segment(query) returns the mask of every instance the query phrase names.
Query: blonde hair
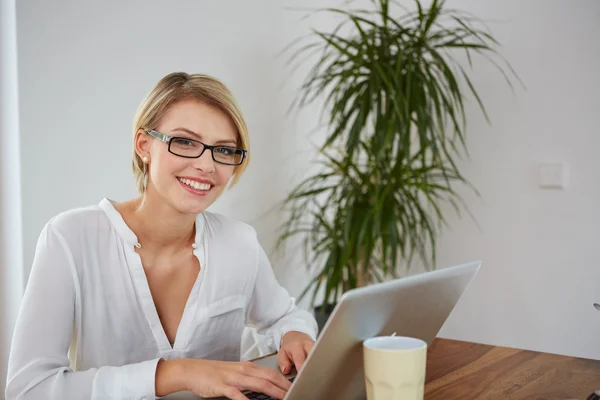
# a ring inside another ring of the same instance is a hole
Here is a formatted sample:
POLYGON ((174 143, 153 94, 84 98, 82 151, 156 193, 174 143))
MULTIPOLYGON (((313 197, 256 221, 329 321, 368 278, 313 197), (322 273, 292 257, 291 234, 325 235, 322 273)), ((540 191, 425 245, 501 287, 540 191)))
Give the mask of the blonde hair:
MULTIPOLYGON (((137 111, 134 121, 133 128, 134 144, 132 160, 133 173, 138 191, 142 194, 145 190, 147 167, 135 150, 135 141, 136 133, 141 129, 145 130, 156 129, 162 118, 171 107, 176 103, 183 100, 194 99, 218 108, 228 115, 236 127, 238 135, 238 146, 249 151, 249 140, 248 129, 238 104, 230 91, 222 82, 211 76, 199 74, 189 74, 182 72, 174 72, 161 79, 143 101, 137 111)), ((239 180, 249 161, 249 154, 241 165, 235 167, 231 186, 235 185, 239 180)))

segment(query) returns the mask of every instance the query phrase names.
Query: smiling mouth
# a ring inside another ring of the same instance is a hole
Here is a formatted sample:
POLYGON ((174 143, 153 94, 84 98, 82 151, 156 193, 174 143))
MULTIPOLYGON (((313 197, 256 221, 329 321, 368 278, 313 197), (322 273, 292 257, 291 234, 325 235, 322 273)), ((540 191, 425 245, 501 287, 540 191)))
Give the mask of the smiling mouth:
POLYGON ((206 183, 202 183, 195 181, 187 179, 182 178, 178 178, 179 181, 185 185, 186 185, 195 190, 203 191, 207 191, 211 189, 213 185, 206 183))

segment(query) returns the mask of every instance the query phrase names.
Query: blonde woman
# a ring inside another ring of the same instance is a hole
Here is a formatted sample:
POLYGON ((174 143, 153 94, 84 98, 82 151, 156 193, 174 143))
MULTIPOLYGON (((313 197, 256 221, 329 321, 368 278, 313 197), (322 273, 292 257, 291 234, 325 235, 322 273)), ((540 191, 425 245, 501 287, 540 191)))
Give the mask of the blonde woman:
POLYGON ((283 374, 295 367, 299 370, 312 347, 317 332, 316 323, 310 314, 297 308, 285 289, 278 284, 254 230, 248 225, 205 211, 229 185, 237 183, 248 163, 249 140, 246 124, 232 94, 221 82, 209 76, 174 73, 163 78, 142 103, 135 118, 133 168, 140 196, 120 203, 104 198, 98 205, 68 211, 53 218, 42 231, 16 326, 10 355, 6 399, 152 399, 187 389, 203 397, 225 396, 235 400, 245 400, 242 390, 254 390, 282 399, 291 384, 278 372, 239 361, 242 330, 247 325, 256 327, 278 354, 278 362, 283 374))

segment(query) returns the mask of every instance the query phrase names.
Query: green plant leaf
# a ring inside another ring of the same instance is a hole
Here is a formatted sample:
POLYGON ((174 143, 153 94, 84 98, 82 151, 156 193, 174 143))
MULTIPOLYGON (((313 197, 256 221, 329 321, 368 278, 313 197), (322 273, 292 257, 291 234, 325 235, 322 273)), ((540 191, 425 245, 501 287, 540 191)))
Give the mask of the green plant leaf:
POLYGON ((498 52, 500 45, 483 22, 471 14, 447 8, 445 0, 432 0, 426 8, 420 0, 415 0, 416 11, 409 11, 396 0, 372 0, 373 9, 319 8, 314 13, 331 13, 343 19, 329 32, 313 30, 307 44, 304 38, 285 48, 288 64, 294 68, 311 58, 312 65, 293 102, 293 109, 305 107, 315 101, 323 101, 319 120, 327 125, 327 136, 316 152, 321 170, 300 181, 282 203, 281 210, 285 218, 278 232, 278 246, 296 236, 302 237, 303 250, 311 273, 311 285, 304 290, 301 297, 313 290, 312 299, 314 305, 317 291, 324 295, 324 302, 337 300, 342 293, 359 285, 361 267, 370 279, 379 281, 398 276, 398 268, 409 270, 416 258, 427 267, 435 267, 437 240, 441 227, 447 224, 447 209, 459 213, 464 209, 473 218, 456 188, 464 185, 478 195, 477 189, 458 171, 457 160, 468 155, 466 105, 472 96, 488 122, 488 113, 465 64, 473 69, 473 59, 478 56, 498 69, 512 90, 513 77, 522 83, 510 65, 498 52), (458 59, 465 52, 467 63, 458 59))

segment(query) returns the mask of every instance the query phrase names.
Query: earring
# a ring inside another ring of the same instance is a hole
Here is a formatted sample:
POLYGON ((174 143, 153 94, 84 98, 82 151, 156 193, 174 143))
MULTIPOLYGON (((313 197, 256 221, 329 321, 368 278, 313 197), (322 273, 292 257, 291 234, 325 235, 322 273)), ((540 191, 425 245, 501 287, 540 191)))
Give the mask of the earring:
POLYGON ((146 156, 142 157, 143 165, 142 178, 142 182, 144 190, 145 190, 147 186, 148 176, 148 157, 144 157, 146 156))

